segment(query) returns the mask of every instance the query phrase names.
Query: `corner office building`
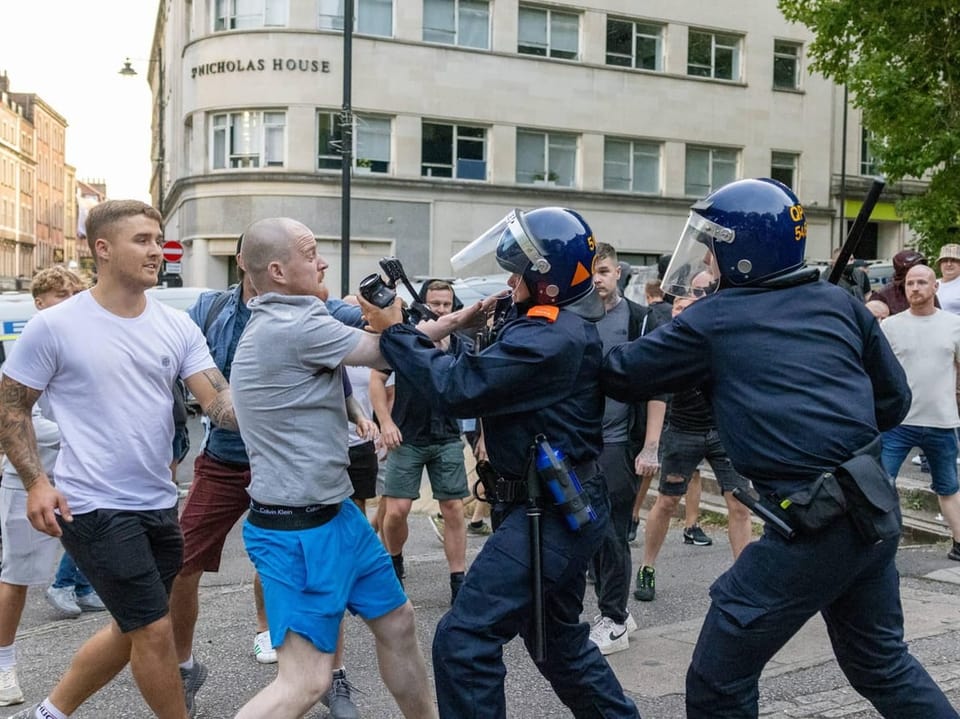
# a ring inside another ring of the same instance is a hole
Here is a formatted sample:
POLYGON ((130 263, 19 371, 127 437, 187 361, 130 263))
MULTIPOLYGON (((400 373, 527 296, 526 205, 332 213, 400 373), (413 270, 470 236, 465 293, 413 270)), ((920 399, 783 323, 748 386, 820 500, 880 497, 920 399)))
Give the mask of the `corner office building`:
MULTIPOLYGON (((350 286, 354 288, 384 254, 398 254, 411 274, 450 275, 449 257, 511 209, 557 204, 582 211, 600 240, 614 244, 626 259, 643 264, 673 247, 693 201, 732 179, 771 175, 792 186, 808 209, 810 258, 827 258, 863 195, 870 161, 855 112, 844 134, 841 90, 807 71, 808 30, 785 21, 771 0, 708 4, 626 0, 529 2, 514 0, 357 0, 352 59, 354 134, 350 286), (840 213, 842 187, 849 200, 840 213)), ((291 216, 315 231, 321 252, 331 263, 327 284, 336 292, 340 286, 340 113, 343 83, 342 0, 161 0, 149 77, 155 93, 153 196, 161 192, 168 238, 184 243, 184 284, 220 287, 233 279, 236 240, 247 223, 268 216, 291 216)), ((897 187, 885 195, 864 256, 890 256, 911 238, 891 208, 897 192, 918 189, 897 187)))

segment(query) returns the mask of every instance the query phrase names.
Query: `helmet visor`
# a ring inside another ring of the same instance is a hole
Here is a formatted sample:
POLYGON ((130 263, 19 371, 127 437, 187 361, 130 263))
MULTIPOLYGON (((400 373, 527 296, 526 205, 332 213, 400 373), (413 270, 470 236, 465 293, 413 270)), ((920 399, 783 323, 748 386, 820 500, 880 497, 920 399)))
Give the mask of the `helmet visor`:
POLYGON ((506 272, 521 274, 528 270, 532 265, 541 272, 547 272, 550 266, 533 236, 528 230, 522 212, 516 208, 451 258, 451 266, 456 274, 477 274, 488 270, 492 259, 506 272))
POLYGON ((661 282, 663 293, 679 297, 698 298, 714 292, 718 289, 720 275, 712 248, 715 241, 732 242, 733 232, 710 221, 692 211, 661 282))

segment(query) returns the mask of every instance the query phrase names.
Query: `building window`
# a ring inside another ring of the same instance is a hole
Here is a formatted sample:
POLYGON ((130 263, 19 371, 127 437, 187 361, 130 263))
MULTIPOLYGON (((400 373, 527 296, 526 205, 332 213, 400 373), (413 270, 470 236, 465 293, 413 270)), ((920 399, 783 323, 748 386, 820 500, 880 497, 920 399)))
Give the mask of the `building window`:
POLYGON ((288 0, 215 0, 214 7, 214 31, 221 31, 239 29, 269 27, 282 27, 287 25, 288 11, 288 0))
MULTIPOLYGON (((393 36, 393 0, 355 0, 354 7, 356 32, 362 34, 389 37, 393 36)), ((344 0, 320 0, 319 9, 319 29, 343 31, 344 0)))
POLYGON ((579 15, 572 13, 560 12, 548 9, 521 6, 519 10, 518 53, 569 60, 578 60, 579 30, 579 15))
POLYGON ((611 190, 655 194, 660 192, 660 147, 659 143, 635 141, 624 139, 605 138, 604 151, 604 190, 611 190))
POLYGON ((777 89, 799 89, 799 80, 801 44, 792 42, 774 40, 773 88, 777 89))
POLYGON ((740 37, 735 35, 690 30, 688 38, 688 75, 726 80, 739 80, 740 37))
POLYGON ((319 111, 318 116, 318 157, 317 168, 321 170, 327 169, 334 170, 342 169, 342 151, 343 147, 342 126, 339 112, 319 111))
POLYGON ((782 183, 796 192, 796 182, 798 167, 799 155, 795 153, 781 152, 773 151, 771 157, 771 172, 770 177, 782 183))
POLYGON ((483 49, 489 49, 489 2, 485 0, 424 0, 423 41, 483 49))
POLYGON ((607 20, 607 30, 606 64, 610 65, 657 71, 662 71, 662 53, 663 29, 660 25, 612 19, 607 20))
POLYGON ((424 121, 422 127, 421 155, 422 159, 421 172, 422 176, 451 178, 486 181, 486 132, 485 128, 435 123, 424 121))
MULTIPOLYGON (((354 143, 353 154, 354 168, 361 172, 389 173, 390 165, 390 144, 391 124, 389 119, 355 116, 354 143)), ((320 111, 317 116, 318 140, 318 154, 317 169, 322 170, 340 170, 342 166, 343 132, 341 116, 338 112, 320 111)))
POLYGON ((553 184, 565 187, 573 187, 575 182, 577 151, 577 137, 573 135, 525 130, 517 130, 516 182, 523 184, 553 184))
POLYGON ((275 167, 284 166, 285 140, 285 113, 281 111, 241 111, 214 115, 212 119, 213 140, 212 145, 213 156, 212 161, 213 169, 229 169, 275 167))
POLYGON ((375 173, 388 173, 390 169, 391 145, 391 120, 387 118, 379 118, 356 116, 354 137, 355 147, 354 153, 357 168, 366 168, 375 173))
POLYGON ((875 139, 873 133, 869 131, 866 127, 861 127, 860 175, 867 176, 874 176, 879 174, 876 160, 872 148, 875 139))
POLYGON ((685 194, 689 196, 703 197, 722 186, 735 180, 737 175, 738 151, 733 149, 690 146, 686 147, 685 177, 685 194))

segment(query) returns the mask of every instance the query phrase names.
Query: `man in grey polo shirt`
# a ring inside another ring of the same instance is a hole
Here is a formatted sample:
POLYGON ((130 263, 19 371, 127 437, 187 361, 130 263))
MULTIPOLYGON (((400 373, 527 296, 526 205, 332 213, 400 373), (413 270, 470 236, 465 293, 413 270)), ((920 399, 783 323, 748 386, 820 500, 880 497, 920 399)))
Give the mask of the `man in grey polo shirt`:
POLYGON ((331 317, 315 293, 320 259, 312 231, 297 221, 283 218, 258 221, 246 229, 240 254, 259 296, 250 302, 251 315, 234 357, 231 380, 236 396, 238 420, 251 463, 251 509, 243 529, 246 548, 261 577, 271 637, 277 649, 279 671, 276 679, 246 704, 237 715, 238 719, 302 717, 329 688, 340 622, 345 608, 361 616, 374 633, 382 678, 406 717, 436 717, 423 656, 416 640, 413 609, 396 578, 389 558, 364 516, 349 498, 353 490, 348 474, 347 424, 341 364, 383 367, 377 336, 346 326, 331 317))

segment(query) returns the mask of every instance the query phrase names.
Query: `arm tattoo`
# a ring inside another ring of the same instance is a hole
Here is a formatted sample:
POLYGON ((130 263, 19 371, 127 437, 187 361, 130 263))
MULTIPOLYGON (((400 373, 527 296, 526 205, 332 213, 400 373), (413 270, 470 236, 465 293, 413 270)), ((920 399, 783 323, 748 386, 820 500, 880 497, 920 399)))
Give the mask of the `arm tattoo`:
POLYGON ((41 392, 25 386, 4 375, 0 379, 0 445, 18 472, 25 488, 29 489, 44 472, 41 462, 32 420, 32 408, 41 392))
POLYGON ((232 403, 229 384, 218 369, 212 369, 204 370, 202 374, 217 393, 215 398, 205 410, 213 423, 222 428, 235 431, 239 431, 232 403))

